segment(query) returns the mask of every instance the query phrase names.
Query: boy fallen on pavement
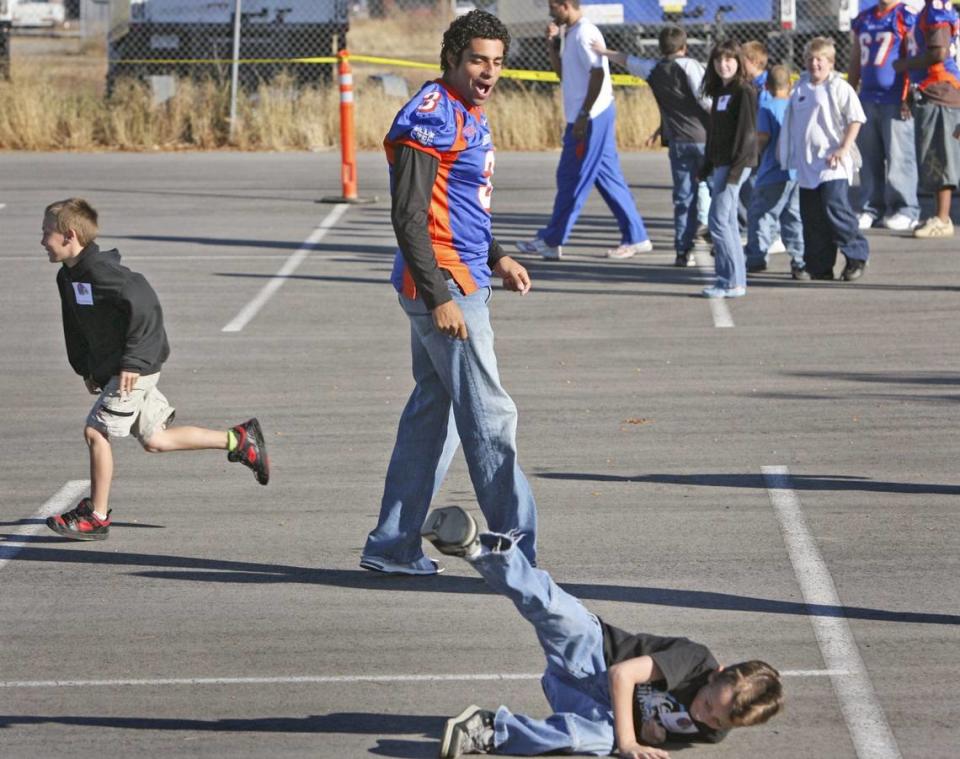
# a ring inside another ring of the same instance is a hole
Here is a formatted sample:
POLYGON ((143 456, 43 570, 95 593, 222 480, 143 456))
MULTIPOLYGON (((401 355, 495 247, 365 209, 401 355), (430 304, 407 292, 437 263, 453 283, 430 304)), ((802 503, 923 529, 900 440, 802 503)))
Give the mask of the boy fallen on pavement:
POLYGON ((228 450, 228 460, 249 466, 262 486, 269 481, 269 463, 259 423, 255 418, 224 432, 190 426, 170 427, 175 411, 157 387, 160 369, 170 353, 157 295, 143 276, 121 265, 118 250, 101 251, 95 240, 98 233, 98 213, 85 199, 73 198, 48 205, 44 214, 41 243, 52 263, 62 264, 57 276, 68 359, 72 367, 83 379, 89 392, 98 396, 88 416, 84 432, 90 455, 91 495, 67 513, 47 518, 47 526, 59 534, 74 540, 102 540, 108 537, 110 525, 109 493, 114 470, 111 440, 134 434, 147 452, 210 449, 228 450))
POLYGON ((614 751, 624 759, 669 759, 668 751, 659 747, 670 740, 719 742, 733 728, 764 723, 784 707, 780 673, 762 661, 749 661, 723 668, 705 646, 683 638, 642 634, 631 635, 608 624, 586 610, 578 600, 561 589, 545 571, 533 567, 517 547, 523 535, 480 532, 473 518, 457 506, 433 510, 421 532, 441 553, 464 557, 494 590, 506 596, 534 627, 548 661, 541 685, 554 713, 544 720, 511 713, 504 705, 494 712, 471 706, 446 723, 439 756, 444 759, 470 754, 536 755, 551 753, 607 755, 614 751))

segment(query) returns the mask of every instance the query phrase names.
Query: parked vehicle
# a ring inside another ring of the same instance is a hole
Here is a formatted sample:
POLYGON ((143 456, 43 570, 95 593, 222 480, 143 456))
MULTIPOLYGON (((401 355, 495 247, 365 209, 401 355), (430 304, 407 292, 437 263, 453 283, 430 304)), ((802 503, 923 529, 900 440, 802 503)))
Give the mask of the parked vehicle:
MULTIPOLYGON (((233 48, 236 1, 230 0, 112 0, 109 39, 108 90, 119 78, 130 77, 142 80, 155 75, 173 75, 180 78, 228 78, 233 48)), ((348 27, 348 0, 244 0, 241 13, 240 58, 260 60, 240 67, 241 86, 251 89, 286 70, 301 84, 329 81, 332 75, 332 65, 285 63, 278 59, 330 56, 345 47, 348 27)))

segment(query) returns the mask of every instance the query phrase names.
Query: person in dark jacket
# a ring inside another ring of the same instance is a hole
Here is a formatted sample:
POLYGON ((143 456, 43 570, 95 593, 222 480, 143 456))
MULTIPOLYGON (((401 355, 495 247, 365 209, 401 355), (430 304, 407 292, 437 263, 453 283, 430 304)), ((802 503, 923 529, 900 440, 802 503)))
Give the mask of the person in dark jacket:
POLYGON ((113 472, 112 439, 134 434, 147 452, 208 449, 227 449, 229 460, 249 466, 262 486, 269 481, 269 462, 260 426, 255 417, 225 432, 189 426, 168 427, 176 412, 157 387, 160 370, 170 353, 159 298, 143 276, 121 265, 118 250, 102 251, 96 243, 98 214, 84 199, 72 198, 51 204, 45 209, 41 243, 52 263, 62 264, 57 278, 69 364, 82 377, 89 392, 98 396, 87 418, 84 434, 90 452, 91 494, 70 511, 47 519, 47 525, 57 533, 74 540, 103 540, 108 536, 110 524, 109 493, 113 472))
POLYGON ((704 289, 703 294, 709 298, 740 297, 746 294, 746 268, 738 218, 739 190, 758 163, 756 127, 757 111, 757 95, 749 80, 740 45, 731 39, 716 44, 711 53, 703 85, 704 94, 712 98, 712 108, 707 139, 705 175, 710 175, 712 202, 709 221, 710 234, 714 243, 716 278, 715 284, 704 289))

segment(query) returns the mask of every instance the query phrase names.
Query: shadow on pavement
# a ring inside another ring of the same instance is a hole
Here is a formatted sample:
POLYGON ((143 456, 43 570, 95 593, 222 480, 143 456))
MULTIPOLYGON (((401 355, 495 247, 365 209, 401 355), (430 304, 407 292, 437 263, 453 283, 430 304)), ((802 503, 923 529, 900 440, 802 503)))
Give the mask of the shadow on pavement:
MULTIPOLYGON (((543 479, 572 480, 598 482, 658 483, 663 484, 694 485, 713 487, 764 489, 765 485, 762 476, 749 474, 700 474, 690 475, 668 474, 652 474, 629 476, 610 475, 597 473, 563 472, 545 472, 534 475, 543 479)), ((856 491, 913 494, 960 495, 960 486, 928 483, 911 483, 876 481, 866 477, 835 475, 801 475, 790 473, 790 480, 794 489, 800 491, 856 491)))
MULTIPOLYGON (((52 562, 160 568, 134 572, 135 576, 164 580, 250 584, 279 583, 301 583, 367 590, 388 590, 402 592, 430 592, 456 594, 493 594, 481 579, 441 575, 429 577, 401 577, 380 575, 363 570, 342 570, 185 557, 88 550, 83 546, 48 548, 25 546, 10 561, 52 562)), ((817 605, 717 592, 634 586, 560 582, 563 588, 580 599, 610 601, 698 609, 807 616, 841 617, 866 620, 923 624, 960 625, 960 615, 865 608, 861 607, 817 605)))
MULTIPOLYGON (((37 725, 54 723, 73 726, 152 730, 239 732, 331 733, 382 735, 387 734, 416 734, 439 739, 447 716, 433 716, 348 712, 299 717, 228 718, 212 720, 145 717, 0 715, 0 729, 18 725, 37 725)), ((436 744, 430 744, 435 753, 436 744)))

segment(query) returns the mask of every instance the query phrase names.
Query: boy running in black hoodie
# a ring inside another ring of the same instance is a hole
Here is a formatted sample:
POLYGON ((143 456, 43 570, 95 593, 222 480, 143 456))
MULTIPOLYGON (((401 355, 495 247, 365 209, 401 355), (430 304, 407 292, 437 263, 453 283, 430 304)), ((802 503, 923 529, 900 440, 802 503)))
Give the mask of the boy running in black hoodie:
POLYGON ((51 204, 45 209, 41 242, 52 263, 63 264, 57 274, 68 360, 91 394, 99 395, 86 420, 85 437, 90 453, 91 495, 65 514, 48 518, 47 525, 57 533, 75 540, 103 540, 108 536, 111 519, 108 501, 113 472, 112 439, 134 434, 147 452, 208 449, 226 449, 229 461, 240 462, 251 468, 262 486, 269 481, 269 463, 259 423, 255 418, 224 432, 189 426, 168 428, 175 410, 157 388, 160 369, 170 353, 157 294, 143 276, 121 265, 118 250, 101 251, 94 241, 98 232, 96 211, 83 199, 73 198, 51 204))

